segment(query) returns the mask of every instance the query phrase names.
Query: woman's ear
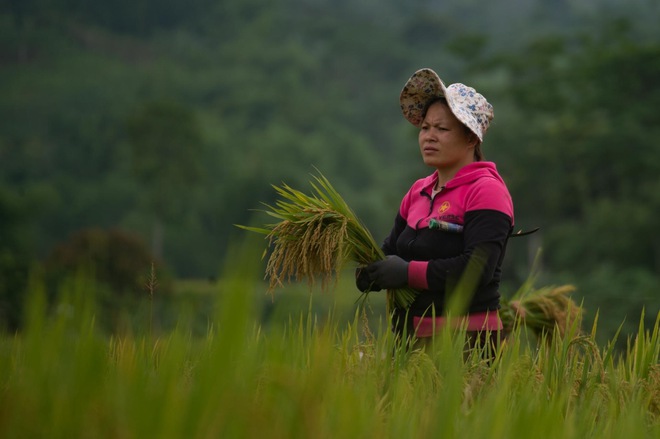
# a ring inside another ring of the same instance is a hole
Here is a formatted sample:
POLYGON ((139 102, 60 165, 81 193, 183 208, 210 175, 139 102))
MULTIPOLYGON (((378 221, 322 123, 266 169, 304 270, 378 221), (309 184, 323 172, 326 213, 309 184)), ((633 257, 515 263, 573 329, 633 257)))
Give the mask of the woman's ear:
POLYGON ((479 143, 479 139, 476 134, 471 131, 469 131, 468 134, 468 141, 472 147, 476 148, 479 143))

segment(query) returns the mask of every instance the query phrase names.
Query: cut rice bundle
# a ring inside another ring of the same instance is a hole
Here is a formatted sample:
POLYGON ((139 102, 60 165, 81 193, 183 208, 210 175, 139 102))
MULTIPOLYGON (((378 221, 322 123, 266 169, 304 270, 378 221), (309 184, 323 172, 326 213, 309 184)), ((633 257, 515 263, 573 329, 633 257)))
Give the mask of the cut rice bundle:
MULTIPOLYGON (((367 229, 340 195, 323 175, 319 173, 310 184, 314 190, 311 196, 284 184, 280 187, 272 186, 282 199, 277 201, 275 206, 266 205, 266 213, 280 221, 262 228, 239 226, 243 229, 267 235, 272 250, 266 268, 266 275, 271 290, 282 285, 286 282, 306 280, 313 286, 320 280, 322 289, 327 288, 330 283, 336 281, 339 273, 348 261, 353 261, 362 266, 386 257, 367 229)), ((396 306, 407 308, 414 299, 416 292, 409 288, 387 291, 388 307, 396 306)))
POLYGON ((571 284, 557 287, 550 286, 538 289, 532 289, 517 295, 510 300, 503 300, 500 314, 505 330, 510 331, 518 324, 523 325, 531 330, 537 337, 551 339, 556 328, 558 336, 562 337, 573 328, 579 329, 582 316, 582 309, 568 296, 576 289, 571 284))

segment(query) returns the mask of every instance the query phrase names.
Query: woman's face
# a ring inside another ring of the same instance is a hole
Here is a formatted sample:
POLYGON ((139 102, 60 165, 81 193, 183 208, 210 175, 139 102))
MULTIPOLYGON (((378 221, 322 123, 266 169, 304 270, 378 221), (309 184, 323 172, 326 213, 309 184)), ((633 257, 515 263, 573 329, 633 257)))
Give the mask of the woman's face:
POLYGON ((418 138, 422 156, 425 164, 434 167, 439 171, 453 174, 466 165, 474 161, 475 136, 470 136, 465 127, 453 114, 445 103, 438 101, 430 106, 422 123, 418 138))

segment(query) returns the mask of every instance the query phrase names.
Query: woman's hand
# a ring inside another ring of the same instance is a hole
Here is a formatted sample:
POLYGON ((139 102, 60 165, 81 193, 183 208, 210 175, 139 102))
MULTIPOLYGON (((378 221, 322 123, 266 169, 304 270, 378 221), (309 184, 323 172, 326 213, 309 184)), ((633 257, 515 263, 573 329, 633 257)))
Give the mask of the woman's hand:
POLYGON ((368 292, 373 292, 380 291, 382 288, 375 283, 370 277, 366 266, 356 268, 355 272, 356 284, 357 288, 363 293, 368 292))
POLYGON ((383 289, 396 289, 408 286, 408 262, 395 255, 389 255, 384 259, 370 264, 364 268, 368 274, 368 279, 376 285, 383 289))

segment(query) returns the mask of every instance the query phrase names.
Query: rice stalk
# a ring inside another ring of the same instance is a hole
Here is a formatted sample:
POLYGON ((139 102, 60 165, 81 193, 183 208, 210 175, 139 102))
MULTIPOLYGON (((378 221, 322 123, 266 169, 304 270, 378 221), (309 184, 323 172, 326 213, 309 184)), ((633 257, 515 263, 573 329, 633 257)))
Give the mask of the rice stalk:
POLYGON ((551 286, 538 289, 532 289, 523 294, 516 295, 510 300, 503 300, 500 314, 505 330, 510 331, 518 324, 526 326, 539 338, 546 337, 549 342, 555 330, 561 338, 572 328, 579 328, 582 316, 581 309, 569 296, 576 288, 570 284, 557 287, 551 286))
MULTIPOLYGON (((273 206, 264 204, 267 208, 266 213, 279 221, 261 228, 237 225, 242 229, 266 235, 272 249, 267 263, 265 277, 269 282, 270 291, 289 282, 307 280, 311 287, 320 282, 322 289, 327 289, 330 284, 336 282, 340 271, 349 260, 363 266, 386 257, 371 234, 328 180, 320 172, 311 183, 312 194, 306 194, 285 184, 280 187, 273 185, 274 189, 281 198, 273 206)), ((406 308, 412 303, 416 293, 411 288, 388 291, 387 296, 389 310, 394 306, 406 308)))

